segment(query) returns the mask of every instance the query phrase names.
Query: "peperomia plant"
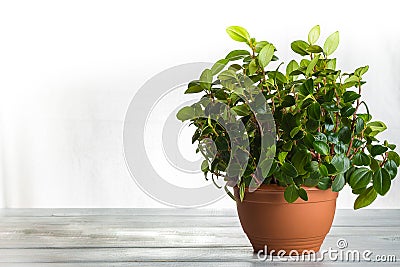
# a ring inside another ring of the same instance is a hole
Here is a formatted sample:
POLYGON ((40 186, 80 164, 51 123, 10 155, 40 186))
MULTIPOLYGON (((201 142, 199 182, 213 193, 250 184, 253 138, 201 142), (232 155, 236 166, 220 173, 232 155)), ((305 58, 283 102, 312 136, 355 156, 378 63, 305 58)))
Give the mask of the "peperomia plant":
POLYGON ((203 95, 198 103, 182 108, 177 114, 177 118, 183 121, 188 120, 197 128, 191 141, 200 143, 197 151, 202 153, 205 158, 201 167, 206 177, 209 172, 214 182, 214 177, 224 177, 229 185, 239 185, 241 200, 246 189, 254 179, 267 184, 275 184, 285 187, 284 197, 289 202, 293 202, 300 197, 304 200, 308 199, 305 187, 317 187, 323 190, 330 189, 338 193, 347 183, 351 188, 353 193, 358 196, 354 204, 355 209, 367 206, 375 200, 378 194, 383 196, 387 193, 400 165, 400 157, 394 150, 396 146, 385 141, 381 143, 376 136, 387 128, 382 121, 374 121, 365 102, 360 99, 364 83, 363 76, 368 70, 368 66, 361 67, 350 73, 346 73, 336 68, 336 58, 330 57, 339 45, 339 33, 335 32, 328 37, 321 48, 317 43, 321 32, 318 25, 311 29, 308 35, 308 41, 298 40, 291 43, 292 50, 303 57, 300 61, 292 60, 288 63, 284 72, 280 71, 283 62, 276 68, 270 69, 270 62, 278 60, 275 46, 268 41, 255 41, 244 28, 237 26, 227 27, 227 33, 232 39, 247 44, 247 50, 233 50, 223 59, 219 60, 209 69, 204 70, 199 79, 190 82, 185 93, 202 93, 203 95), (274 143, 266 145, 268 149, 261 149, 263 133, 259 117, 255 111, 259 107, 252 107, 250 102, 246 101, 244 96, 252 98, 254 89, 259 90, 264 97, 275 122, 274 143), (232 119, 241 121, 244 125, 249 144, 248 149, 233 149, 230 136, 218 120, 208 115, 210 109, 215 109, 217 103, 222 103, 231 110, 216 109, 223 118, 233 114, 232 119), (227 167, 232 160, 231 153, 239 154, 243 150, 248 157, 245 168, 235 177, 227 176, 227 167), (211 139, 216 146, 205 146, 211 139))

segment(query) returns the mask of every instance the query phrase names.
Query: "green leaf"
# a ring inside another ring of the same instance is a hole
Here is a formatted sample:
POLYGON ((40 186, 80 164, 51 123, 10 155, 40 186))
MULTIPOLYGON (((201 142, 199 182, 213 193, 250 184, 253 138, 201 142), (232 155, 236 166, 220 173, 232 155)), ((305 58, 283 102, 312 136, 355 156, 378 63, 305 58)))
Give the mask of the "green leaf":
POLYGON ((209 167, 208 162, 207 160, 203 160, 202 165, 201 163, 201 168, 202 172, 206 173, 207 172, 209 171, 209 167))
POLYGON ((309 76, 312 72, 314 70, 315 64, 316 66, 319 59, 319 55, 316 55, 318 56, 314 57, 308 65, 306 71, 306 75, 309 76))
POLYGON ((305 73, 306 73, 307 76, 309 76, 312 72, 318 61, 320 56, 318 55, 314 57, 308 65, 305 73))
POLYGON ((367 124, 367 128, 368 128, 373 132, 382 132, 387 129, 387 127, 383 122, 379 121, 372 121, 374 122, 370 122, 367 124))
POLYGON ((284 107, 288 107, 292 106, 296 104, 295 99, 292 95, 286 95, 283 99, 281 106, 284 107))
POLYGON ((230 60, 225 59, 221 59, 217 61, 211 68, 212 75, 215 75, 219 73, 226 65, 229 61, 230 60))
POLYGON ((376 157, 374 156, 380 155, 384 153, 388 150, 388 148, 380 145, 373 145, 370 149, 371 156, 376 157))
POLYGON ((244 198, 245 192, 245 183, 242 182, 240 185, 239 191, 240 201, 242 202, 244 198))
POLYGON ((347 117, 352 116, 355 111, 355 109, 352 105, 348 104, 349 105, 345 105, 340 111, 342 117, 347 117))
POLYGON ((313 79, 309 78, 311 79, 307 79, 299 88, 300 93, 304 95, 305 96, 309 96, 307 95, 313 94, 314 88, 314 84, 313 79))
MULTIPOLYGON (((287 66, 286 69, 286 76, 289 77, 291 72, 292 72, 298 69, 299 67, 298 63, 294 60, 291 60, 287 66)), ((297 79, 296 78, 294 78, 298 76, 293 76, 293 79, 297 79)))
POLYGON ((313 146, 316 152, 322 155, 328 155, 329 153, 329 147, 325 142, 321 141, 315 141, 313 144, 313 146))
POLYGON ((388 154, 388 159, 394 161, 398 168, 400 165, 400 156, 394 151, 389 151, 388 154))
POLYGON ((290 132, 290 137, 293 138, 294 138, 301 129, 300 127, 297 127, 293 128, 290 132))
POLYGON ((303 56, 305 56, 309 54, 309 52, 307 50, 309 46, 310 45, 306 42, 301 40, 298 40, 291 43, 291 48, 294 52, 303 56))
POLYGON ((362 167, 363 168, 356 169, 352 174, 350 177, 349 183, 352 188, 353 189, 357 189, 366 187, 370 182, 372 178, 372 173, 369 169, 362 167))
POLYGON ((187 106, 185 107, 184 107, 178 111, 176 116, 178 120, 179 120, 183 121, 193 119, 195 115, 195 111, 193 107, 187 106))
POLYGON ((342 190, 345 184, 346 183, 345 178, 343 173, 339 173, 335 178, 333 181, 332 186, 332 191, 334 192, 338 192, 342 190))
POLYGON ((313 53, 319 53, 323 52, 323 50, 320 46, 316 45, 310 45, 307 49, 308 52, 313 53))
POLYGON ((353 91, 346 91, 343 95, 343 99, 345 103, 349 102, 353 102, 354 101, 360 97, 361 97, 361 95, 353 91))
POLYGON ((235 111, 237 115, 242 116, 246 116, 250 114, 251 112, 247 104, 243 104, 241 105, 235 106, 231 108, 231 110, 235 111))
POLYGON ((396 163, 392 160, 388 160, 384 165, 384 169, 388 172, 392 180, 393 179, 396 177, 397 173, 397 167, 396 163))
POLYGON ((357 76, 361 78, 361 76, 367 72, 369 68, 368 64, 367 66, 357 68, 354 73, 357 76))
POLYGON ((319 167, 319 171, 321 175, 325 177, 329 175, 327 167, 324 165, 320 165, 319 167))
POLYGON ((211 88, 212 78, 213 78, 212 71, 209 69, 205 69, 202 73, 200 77, 200 86, 205 89, 208 90, 211 88))
POLYGON ((345 173, 350 167, 350 161, 346 156, 345 154, 336 154, 333 158, 331 162, 332 165, 334 166, 338 173, 345 173))
POLYGON ((324 44, 324 52, 326 55, 327 56, 331 55, 337 48, 339 43, 339 33, 340 32, 336 31, 327 38, 324 44))
POLYGON ((283 151, 278 154, 278 159, 280 163, 284 163, 286 157, 288 153, 289 152, 283 151))
POLYGON ((372 186, 368 188, 358 196, 354 204, 354 208, 355 210, 358 209, 365 207, 369 205, 376 199, 377 195, 377 193, 372 186))
POLYGON ((310 118, 314 119, 315 120, 319 121, 321 116, 321 111, 320 104, 318 102, 314 102, 307 108, 307 112, 310 118))
POLYGON ((359 117, 356 118, 355 130, 355 134, 359 134, 363 131, 365 127, 365 123, 363 119, 359 117))
POLYGON ((339 130, 338 135, 339 140, 346 144, 348 144, 350 142, 351 138, 351 132, 349 127, 345 126, 343 127, 339 130))
MULTIPOLYGON (((359 77, 355 76, 356 75, 353 75, 349 76, 349 77, 345 79, 344 83, 358 83, 359 81, 359 77)), ((353 86, 352 84, 350 87, 353 86)))
POLYGON ((239 59, 243 58, 247 56, 250 56, 250 52, 246 50, 234 50, 230 52, 229 52, 225 58, 226 59, 230 61, 238 60, 239 59))
POLYGON ((288 176, 293 178, 294 177, 298 176, 298 173, 295 167, 289 162, 285 162, 281 167, 282 172, 288 176))
POLYGON ((187 94, 194 93, 198 93, 203 91, 204 89, 198 84, 200 83, 192 83, 194 82, 190 83, 189 82, 188 89, 183 93, 187 94))
POLYGON ((284 197, 287 202, 291 203, 295 202, 298 198, 299 196, 298 191, 295 185, 292 184, 286 188, 284 193, 284 197))
POLYGON ((326 190, 331 187, 332 181, 330 177, 324 177, 322 178, 321 178, 317 186, 318 188, 322 190, 326 190))
POLYGON ((320 34, 320 26, 318 25, 314 26, 309 32, 308 37, 308 41, 311 45, 316 43, 319 38, 320 34))
POLYGON ((304 175, 306 172, 304 168, 306 164, 310 161, 311 161, 311 154, 307 151, 301 150, 297 150, 299 151, 296 151, 291 160, 292 164, 294 165, 299 175, 304 175))
POLYGON ((389 173, 384 169, 380 168, 374 173, 373 178, 373 186, 376 192, 382 196, 386 194, 390 188, 391 184, 391 179, 389 173))
POLYGON ((250 36, 246 29, 242 28, 244 27, 236 26, 231 26, 227 28, 226 31, 230 37, 234 40, 239 42, 243 42, 250 43, 250 36))
POLYGON ((268 44, 264 46, 258 55, 259 62, 262 68, 266 67, 270 62, 272 59, 275 49, 275 48, 272 44, 268 44))
POLYGON ((369 166, 371 164, 371 160, 370 157, 363 152, 359 152, 355 154, 352 160, 352 163, 357 166, 369 166))
POLYGON ((226 70, 222 72, 218 75, 218 79, 222 81, 233 79, 237 79, 237 75, 236 75, 235 71, 231 70, 226 70))
POLYGON ((299 188, 298 193, 301 199, 306 200, 304 201, 308 201, 308 196, 306 190, 302 188, 299 188))
POLYGON ((249 64, 249 68, 248 66, 249 71, 249 75, 253 75, 257 71, 258 67, 256 63, 256 60, 254 59, 253 58, 249 64))

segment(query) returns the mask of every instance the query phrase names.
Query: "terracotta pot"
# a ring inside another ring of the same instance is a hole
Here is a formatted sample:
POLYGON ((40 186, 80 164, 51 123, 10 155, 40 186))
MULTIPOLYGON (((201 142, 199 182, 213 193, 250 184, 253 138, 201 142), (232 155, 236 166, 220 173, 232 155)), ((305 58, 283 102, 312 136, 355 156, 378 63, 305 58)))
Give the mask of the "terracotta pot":
POLYGON ((239 196, 239 191, 238 187, 233 188, 237 202, 237 208, 240 221, 243 229, 252 244, 254 251, 265 250, 265 245, 269 254, 276 254, 283 249, 288 255, 292 249, 300 253, 307 250, 319 251, 321 245, 324 239, 331 227, 335 212, 338 193, 327 190, 321 190, 315 187, 304 187, 308 195, 308 201, 304 201, 299 198, 293 203, 287 203, 284 198, 284 192, 285 188, 275 185, 263 185, 255 191, 250 193, 246 188, 244 200, 240 203, 239 196))

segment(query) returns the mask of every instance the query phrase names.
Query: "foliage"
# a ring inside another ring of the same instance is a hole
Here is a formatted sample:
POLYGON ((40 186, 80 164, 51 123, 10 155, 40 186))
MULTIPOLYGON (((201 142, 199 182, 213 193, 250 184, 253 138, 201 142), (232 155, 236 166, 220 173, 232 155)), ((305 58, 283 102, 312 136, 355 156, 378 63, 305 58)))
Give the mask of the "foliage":
POLYGON ((251 179, 261 175, 265 184, 277 184, 286 188, 284 196, 288 202, 293 202, 300 197, 307 201, 307 193, 302 187, 316 186, 323 190, 331 189, 338 192, 347 184, 351 187, 353 193, 358 196, 354 204, 355 209, 364 207, 372 203, 378 195, 385 195, 388 191, 400 165, 400 157, 394 150, 396 146, 386 141, 382 142, 377 139, 377 135, 387 129, 383 122, 373 120, 366 104, 361 98, 364 82, 363 77, 368 70, 368 66, 362 66, 350 73, 346 73, 336 68, 336 58, 330 58, 339 45, 339 33, 335 32, 328 37, 321 48, 317 43, 321 33, 318 25, 311 29, 308 35, 308 42, 299 39, 291 43, 292 50, 301 56, 300 60, 291 60, 287 65, 285 71, 280 70, 283 63, 274 69, 270 63, 277 60, 275 45, 266 41, 255 41, 244 28, 237 26, 227 27, 227 33, 232 39, 247 44, 247 50, 233 50, 224 58, 217 61, 211 69, 204 70, 199 79, 189 83, 186 93, 203 93, 201 100, 189 107, 181 108, 176 117, 181 120, 190 120, 197 128, 192 140, 199 143, 198 150, 206 157, 201 167, 205 175, 211 173, 213 179, 222 176, 229 182, 226 172, 231 153, 239 153, 232 150, 230 139, 225 129, 217 120, 195 116, 197 112, 203 113, 217 102, 226 104, 236 119, 242 121, 248 134, 250 151, 245 152, 250 155, 246 169, 237 177, 242 199, 251 179), (267 100, 276 125, 276 148, 271 169, 258 171, 257 164, 267 151, 260 150, 261 132, 256 116, 247 102, 242 100, 241 95, 248 89, 235 86, 242 77, 248 77, 254 86, 259 89, 267 100), (210 154, 201 150, 202 142, 211 139, 215 144, 215 151, 210 154))

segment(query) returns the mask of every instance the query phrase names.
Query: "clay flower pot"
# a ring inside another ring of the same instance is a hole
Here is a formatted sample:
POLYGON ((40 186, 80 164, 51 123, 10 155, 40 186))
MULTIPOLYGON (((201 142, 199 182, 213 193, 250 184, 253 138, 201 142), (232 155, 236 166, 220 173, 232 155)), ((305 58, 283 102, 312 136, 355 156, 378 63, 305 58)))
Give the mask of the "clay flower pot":
POLYGON ((319 251, 321 245, 324 239, 331 227, 335 212, 338 193, 327 190, 321 190, 315 187, 304 187, 308 195, 308 202, 299 198, 293 203, 287 203, 284 197, 284 192, 285 188, 275 185, 263 185, 254 192, 250 192, 246 189, 245 195, 242 203, 239 199, 239 191, 238 186, 234 188, 235 197, 237 200, 237 208, 240 221, 243 229, 256 252, 261 250, 270 254, 276 254, 281 250, 286 251, 287 255, 293 250, 297 251, 300 254, 308 250, 319 251), (264 250, 266 246, 267 251, 264 250))

